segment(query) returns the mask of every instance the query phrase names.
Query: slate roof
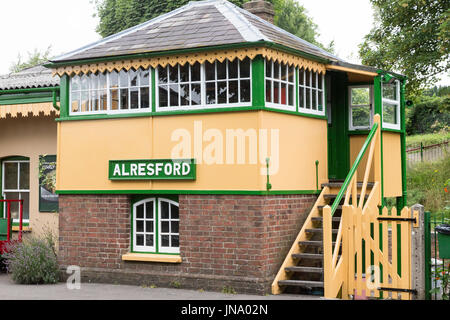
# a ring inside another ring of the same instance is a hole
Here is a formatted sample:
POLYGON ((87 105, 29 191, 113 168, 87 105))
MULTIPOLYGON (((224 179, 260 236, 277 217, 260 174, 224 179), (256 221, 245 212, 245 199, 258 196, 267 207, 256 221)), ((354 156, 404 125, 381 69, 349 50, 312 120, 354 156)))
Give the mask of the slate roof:
POLYGON ((330 61, 339 61, 340 59, 320 48, 287 32, 225 0, 205 0, 192 2, 180 8, 151 20, 61 56, 51 59, 51 62, 66 62, 70 61, 142 53, 233 44, 263 41, 271 42, 299 50, 330 61))
POLYGON ((0 90, 19 89, 31 88, 48 87, 52 87, 60 85, 60 78, 57 76, 53 77, 51 70, 46 68, 42 65, 33 67, 28 68, 16 73, 12 73, 7 75, 0 75, 0 90))

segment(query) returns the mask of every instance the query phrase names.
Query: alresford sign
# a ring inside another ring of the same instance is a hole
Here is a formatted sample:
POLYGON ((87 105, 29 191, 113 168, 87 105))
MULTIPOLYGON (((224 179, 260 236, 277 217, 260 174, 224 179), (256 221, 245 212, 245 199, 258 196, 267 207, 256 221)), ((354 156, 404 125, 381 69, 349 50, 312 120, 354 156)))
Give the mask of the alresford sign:
POLYGON ((176 180, 196 180, 196 168, 195 159, 154 159, 150 160, 109 160, 109 180, 167 180, 171 179, 176 180))

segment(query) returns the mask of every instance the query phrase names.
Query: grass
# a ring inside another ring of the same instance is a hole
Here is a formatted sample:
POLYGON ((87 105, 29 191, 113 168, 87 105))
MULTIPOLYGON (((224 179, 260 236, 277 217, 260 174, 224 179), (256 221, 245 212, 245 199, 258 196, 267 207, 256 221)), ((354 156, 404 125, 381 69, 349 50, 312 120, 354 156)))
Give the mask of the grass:
POLYGON ((432 214, 432 219, 435 216, 440 219, 443 215, 444 218, 450 218, 450 188, 449 184, 450 174, 450 155, 447 154, 447 156, 441 160, 433 162, 426 162, 420 163, 408 168, 407 174, 408 206, 411 206, 417 203, 424 205, 426 211, 430 211, 432 214), (447 192, 444 190, 447 186, 447 192))
POLYGON ((408 149, 414 147, 420 146, 421 141, 422 142, 424 146, 441 143, 450 140, 450 132, 441 132, 437 133, 426 134, 407 136, 406 139, 406 149, 408 149))

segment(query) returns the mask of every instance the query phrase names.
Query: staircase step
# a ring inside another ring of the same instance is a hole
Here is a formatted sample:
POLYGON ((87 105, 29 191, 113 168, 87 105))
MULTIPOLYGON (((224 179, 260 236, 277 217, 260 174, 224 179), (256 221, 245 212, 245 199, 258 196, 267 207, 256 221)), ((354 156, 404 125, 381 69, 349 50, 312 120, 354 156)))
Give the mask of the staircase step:
MULTIPOLYGON (((308 246, 312 246, 321 247, 323 246, 323 242, 322 240, 318 241, 313 241, 309 240, 311 241, 299 241, 299 245, 308 246)), ((335 243, 336 242, 332 242, 333 246, 335 243)))
POLYGON ((285 270, 285 271, 294 272, 299 272, 316 273, 323 273, 323 268, 313 267, 294 266, 290 267, 286 267, 285 270))
MULTIPOLYGON (((310 229, 306 229, 306 232, 310 233, 314 233, 323 234, 323 229, 321 228, 312 228, 310 229)), ((332 233, 335 234, 337 234, 339 230, 337 229, 332 229, 332 233)))
MULTIPOLYGON (((343 206, 344 205, 338 205, 336 209, 337 210, 342 210, 343 206)), ((318 206, 316 207, 320 210, 324 210, 322 209, 326 206, 318 206)))
POLYGON ((298 259, 310 259, 319 260, 323 260, 323 254, 319 254, 305 253, 300 253, 296 254, 292 254, 292 257, 298 259))
MULTIPOLYGON (((324 197, 324 199, 335 199, 337 196, 337 194, 326 194, 322 197, 324 197)), ((367 200, 369 196, 369 195, 366 194, 365 196, 365 200, 367 200)), ((360 199, 360 195, 358 194, 357 198, 360 199)), ((343 201, 345 197, 342 197, 342 199, 343 201)), ((352 199, 352 197, 349 198, 352 199)))
MULTIPOLYGON (((320 222, 318 221, 322 222, 323 221, 323 217, 312 217, 311 220, 317 222, 315 221, 320 222)), ((339 222, 341 221, 341 217, 333 217, 332 220, 334 222, 339 222)))
POLYGON ((295 280, 282 280, 277 283, 281 286, 292 286, 301 287, 318 288, 322 288, 324 287, 324 283, 319 281, 313 281, 295 280))
MULTIPOLYGON (((336 188, 340 188, 343 186, 343 182, 330 182, 328 183, 324 183, 320 186, 323 188, 325 187, 336 188)), ((368 189, 369 188, 373 188, 374 184, 375 183, 369 182, 367 184, 368 189)), ((362 188, 363 184, 362 182, 358 182, 357 184, 358 188, 362 188)))

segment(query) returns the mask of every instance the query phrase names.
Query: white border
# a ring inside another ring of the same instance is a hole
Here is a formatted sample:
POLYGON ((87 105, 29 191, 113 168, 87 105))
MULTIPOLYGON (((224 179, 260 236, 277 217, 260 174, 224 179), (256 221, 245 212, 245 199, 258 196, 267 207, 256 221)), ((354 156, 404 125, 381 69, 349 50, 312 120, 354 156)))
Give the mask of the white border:
POLYGON ((372 127, 373 123, 374 111, 374 100, 373 85, 357 85, 353 86, 348 86, 348 110, 349 130, 351 131, 364 130, 368 130, 372 127), (370 110, 369 115, 370 117, 368 126, 353 126, 352 109, 352 107, 364 107, 368 105, 352 105, 352 89, 354 89, 355 88, 368 88, 369 90, 370 104, 369 103, 370 110))

